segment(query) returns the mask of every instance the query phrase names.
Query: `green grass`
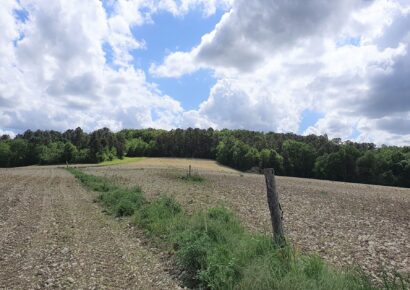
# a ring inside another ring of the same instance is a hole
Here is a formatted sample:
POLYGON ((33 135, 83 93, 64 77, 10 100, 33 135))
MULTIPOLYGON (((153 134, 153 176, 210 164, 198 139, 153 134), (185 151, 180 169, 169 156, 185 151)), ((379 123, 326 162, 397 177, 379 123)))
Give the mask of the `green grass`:
POLYGON ((301 289, 344 289, 406 289, 400 276, 393 280, 386 278, 383 288, 376 288, 363 273, 355 269, 342 270, 330 267, 323 260, 317 256, 298 253, 290 246, 280 247, 275 244, 269 235, 253 234, 247 231, 233 213, 222 207, 214 208, 188 215, 173 197, 162 196, 150 202, 146 201, 143 194, 139 188, 127 189, 111 184, 103 178, 87 174, 77 169, 69 169, 85 186, 100 193, 99 200, 109 213, 117 216, 132 215, 135 224, 144 229, 149 237, 162 241, 163 246, 175 254, 177 266, 183 270, 184 275, 183 279, 186 286, 201 289, 301 289))
POLYGON ((136 210, 142 207, 145 202, 145 198, 140 188, 136 187, 129 189, 119 187, 109 182, 104 178, 87 174, 75 168, 68 168, 67 170, 73 174, 84 185, 88 188, 95 191, 100 192, 98 199, 104 206, 107 212, 118 217, 123 216, 130 216, 134 214, 136 210))
POLYGON ((141 161, 142 160, 146 158, 144 157, 125 157, 122 159, 116 159, 109 161, 105 161, 98 164, 101 166, 105 166, 116 165, 132 163, 141 161))
POLYGON ((190 176, 187 175, 178 177, 182 180, 190 182, 199 182, 197 183, 205 181, 205 178, 201 176, 198 174, 193 174, 190 176))

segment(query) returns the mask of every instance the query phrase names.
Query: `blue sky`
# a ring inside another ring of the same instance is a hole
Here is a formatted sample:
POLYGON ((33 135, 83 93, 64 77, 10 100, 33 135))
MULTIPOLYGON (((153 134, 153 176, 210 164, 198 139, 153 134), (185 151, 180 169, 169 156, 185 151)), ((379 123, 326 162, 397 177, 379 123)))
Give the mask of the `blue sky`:
POLYGON ((218 22, 223 14, 219 9, 214 15, 205 18, 200 10, 194 10, 188 14, 180 17, 176 17, 167 12, 161 12, 152 16, 153 23, 142 26, 137 26, 132 29, 133 35, 138 39, 143 39, 146 44, 146 49, 133 51, 134 60, 133 64, 137 67, 145 70, 148 81, 156 83, 162 92, 181 102, 183 107, 188 110, 196 108, 202 101, 206 100, 209 95, 210 88, 214 85, 215 81, 210 70, 201 70, 191 74, 185 75, 177 79, 173 78, 165 78, 155 77, 150 74, 148 70, 152 63, 161 63, 166 55, 175 51, 188 51, 200 42, 202 35, 211 31, 218 22))
POLYGON ((302 133, 311 126, 312 126, 321 118, 326 114, 309 109, 307 109, 303 111, 301 117, 301 121, 298 134, 299 133, 302 133))
MULTIPOLYGON (((133 58, 132 65, 139 69, 143 69, 146 75, 147 81, 156 84, 162 93, 166 94, 179 101, 185 110, 191 110, 197 108, 201 102, 207 99, 211 88, 216 82, 211 71, 206 69, 202 69, 193 73, 176 78, 157 77, 150 74, 149 69, 153 63, 157 64, 161 63, 165 56, 175 51, 188 51, 200 42, 202 36, 207 33, 213 30, 215 26, 219 21, 224 12, 218 9, 214 15, 206 16, 198 9, 192 11, 188 14, 176 17, 170 13, 165 11, 152 15, 152 22, 141 26, 135 26, 131 28, 134 38, 145 42, 145 48, 132 50, 131 54, 133 58)), ((108 43, 104 43, 103 46, 107 63, 114 67, 112 49, 108 43)), ((104 6, 109 16, 112 12, 112 7, 108 5, 106 0, 104 6)), ((24 13, 20 16, 24 17, 24 13)))

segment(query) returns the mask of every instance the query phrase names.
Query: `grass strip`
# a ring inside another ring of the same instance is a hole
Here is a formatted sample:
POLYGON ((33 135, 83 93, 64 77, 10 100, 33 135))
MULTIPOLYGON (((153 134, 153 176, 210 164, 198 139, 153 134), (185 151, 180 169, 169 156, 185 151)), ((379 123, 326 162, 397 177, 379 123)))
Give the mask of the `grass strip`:
POLYGON ((282 248, 277 247, 273 242, 270 236, 250 233, 244 228, 232 212, 223 207, 213 208, 188 215, 173 197, 162 196, 150 202, 146 200, 140 188, 127 189, 112 184, 104 178, 91 175, 74 168, 67 169, 88 188, 100 192, 99 200, 108 212, 116 216, 132 216, 135 224, 146 230, 147 235, 155 239, 160 239, 167 248, 174 252, 177 264, 183 271, 183 278, 185 285, 191 288, 206 289, 313 289, 406 289, 403 279, 399 275, 392 278, 385 278, 383 288, 376 288, 362 272, 356 269, 335 269, 327 265, 322 259, 317 256, 299 253, 289 246, 282 248))
POLYGON ((125 164, 137 162, 141 161, 145 159, 144 157, 125 157, 121 159, 116 159, 109 161, 105 161, 98 164, 100 166, 108 166, 125 164))

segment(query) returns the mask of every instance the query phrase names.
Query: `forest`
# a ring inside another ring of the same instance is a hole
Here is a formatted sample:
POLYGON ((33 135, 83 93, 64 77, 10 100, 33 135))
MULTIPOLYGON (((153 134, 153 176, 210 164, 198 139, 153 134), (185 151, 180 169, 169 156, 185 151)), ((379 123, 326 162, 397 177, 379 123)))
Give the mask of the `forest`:
POLYGON ((264 168, 273 167, 277 175, 311 178, 406 187, 410 187, 410 147, 385 146, 377 147, 371 143, 359 143, 337 139, 330 139, 325 135, 318 136, 314 135, 302 136, 291 133, 262 132, 243 130, 222 130, 190 128, 186 129, 177 129, 168 131, 159 129, 125 129, 115 133, 106 128, 99 129, 90 133, 85 132, 80 128, 63 132, 38 130, 34 131, 28 130, 14 138, 4 135, 0 137, 0 167, 11 167, 31 165, 94 163, 121 158, 125 156, 134 157, 144 156, 149 157, 174 157, 214 159, 220 163, 244 171, 259 171, 264 168))

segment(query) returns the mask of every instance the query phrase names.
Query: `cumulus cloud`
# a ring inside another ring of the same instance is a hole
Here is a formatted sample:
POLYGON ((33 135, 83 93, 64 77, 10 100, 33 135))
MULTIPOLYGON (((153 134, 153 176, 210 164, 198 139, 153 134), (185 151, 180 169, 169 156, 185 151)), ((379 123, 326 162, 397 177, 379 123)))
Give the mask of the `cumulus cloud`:
POLYGON ((107 14, 100 1, 40 1, 22 0, 1 2, 2 26, 6 28, 0 31, 0 36, 2 43, 0 54, 0 127, 2 131, 21 131, 27 129, 55 129, 62 130, 78 126, 91 130, 103 126, 107 126, 115 130, 125 127, 159 127, 168 128, 173 127, 182 110, 180 103, 159 91, 155 85, 147 82, 143 71, 127 64, 130 60, 129 50, 139 48, 138 43, 130 33, 130 26, 143 24, 143 17, 132 17, 125 13, 126 9, 121 6, 124 2, 118 1, 112 15, 107 14), (103 46, 107 42, 112 46, 114 63, 120 66, 115 69, 107 64, 103 46), (29 18, 24 21, 18 20, 16 16, 16 9, 24 9, 29 18))
MULTIPOLYGON (((203 36, 200 44, 190 53, 184 54, 185 59, 179 56, 180 63, 190 62, 193 57, 199 63, 203 63, 209 66, 226 68, 231 67, 244 71, 249 71, 262 62, 267 56, 279 53, 284 50, 295 48, 308 42, 320 41, 320 37, 337 33, 341 28, 341 24, 350 14, 353 9, 368 5, 370 1, 360 0, 348 0, 326 1, 318 0, 301 2, 282 0, 278 1, 262 0, 253 1, 237 0, 230 11, 225 14, 212 32, 203 36)), ((172 54, 165 58, 164 67, 155 70, 160 75, 171 62, 176 57, 172 54)))
POLYGON ((211 32, 203 36, 200 43, 187 52, 175 52, 166 56, 162 64, 153 66, 151 72, 158 76, 175 77, 203 68, 212 69, 218 80, 209 97, 197 110, 197 116, 221 127, 243 127, 256 129, 282 131, 297 131, 301 121, 301 113, 306 109, 319 111, 325 116, 306 130, 305 134, 314 133, 379 143, 403 144, 410 139, 410 129, 398 125, 401 119, 406 125, 410 108, 410 88, 408 84, 410 63, 409 44, 410 7, 409 2, 380 0, 368 1, 274 1, 247 1, 237 0, 211 32))
POLYGON ((283 98, 282 92, 270 91, 269 86, 255 79, 254 83, 250 84, 239 80, 221 80, 212 88, 209 99, 202 103, 197 111, 202 121, 200 122, 214 124, 218 128, 228 128, 232 129, 236 128, 268 131, 275 127, 279 131, 285 132, 296 131, 298 126, 298 114, 288 114, 289 111, 297 112, 303 108, 290 98, 283 98))
MULTIPOLYGON (((408 80, 410 79, 410 25, 410 10, 396 15, 394 20, 385 30, 382 36, 376 42, 379 46, 389 48, 401 48, 401 53, 396 56, 392 61, 385 66, 380 68, 369 78, 370 88, 368 95, 363 101, 360 108, 363 114, 373 118, 389 116, 396 114, 407 114, 410 110, 410 84, 408 80)), ((410 126, 406 133, 410 135, 410 126)))
POLYGON ((206 17, 214 14, 218 8, 224 9, 228 9, 232 4, 234 0, 159 0, 156 4, 156 9, 166 10, 176 16, 180 16, 186 14, 190 11, 194 9, 198 9, 202 10, 204 16, 206 17))
POLYGON ((161 77, 179 77, 186 74, 189 74, 196 71, 200 68, 200 64, 195 63, 195 51, 187 53, 188 52, 176 52, 169 55, 164 59, 164 64, 160 65, 155 64, 151 64, 149 71, 153 75, 161 77))
POLYGON ((299 131, 303 112, 307 109, 320 112, 323 117, 309 127, 304 134, 314 133, 381 144, 408 144, 410 137, 409 115, 410 109, 410 31, 410 4, 403 0, 347 0, 325 1, 211 0, 105 1, 110 8, 105 10, 100 0, 85 1, 3 0, 0 11, 0 59, 0 130, 4 131, 43 128, 63 129, 80 125, 89 130, 103 126, 118 129, 125 127, 156 127, 167 128, 189 126, 283 131, 299 131), (149 44, 133 35, 133 28, 152 22, 153 13, 166 11, 177 17, 182 17, 194 9, 200 9, 204 17, 214 14, 217 9, 227 10, 218 24, 189 51, 175 51, 165 56, 163 62, 151 65, 149 72, 158 77, 180 77, 203 68, 211 70, 217 82, 210 90, 209 97, 194 110, 184 111, 179 102, 161 92, 155 84, 147 82, 145 72, 133 66, 132 50, 149 48, 149 44), (15 15, 18 10, 27 11, 27 19, 23 21, 15 15), (112 51, 112 61, 107 60, 107 47, 112 51))

